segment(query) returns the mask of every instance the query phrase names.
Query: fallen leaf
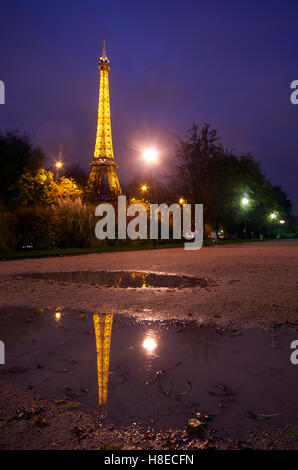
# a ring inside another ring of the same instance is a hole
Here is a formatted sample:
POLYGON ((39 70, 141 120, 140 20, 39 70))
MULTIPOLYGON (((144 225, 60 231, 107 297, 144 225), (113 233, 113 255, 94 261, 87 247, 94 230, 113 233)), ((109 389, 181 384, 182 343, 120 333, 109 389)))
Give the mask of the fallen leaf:
POLYGON ((32 406, 29 408, 22 408, 17 410, 15 415, 14 418, 19 419, 29 419, 33 416, 38 414, 42 411, 43 407, 40 407, 32 406))
POLYGON ((43 418, 42 417, 38 417, 35 421, 34 424, 39 427, 44 427, 48 425, 47 421, 43 418))
POLYGON ((209 434, 210 431, 209 426, 208 424, 201 420, 196 418, 189 418, 187 424, 187 431, 190 432, 201 432, 201 431, 206 434, 209 434))
POLYGON ((85 428, 79 426, 72 429, 71 432, 76 435, 76 437, 80 440, 84 439, 88 434, 89 433, 93 431, 93 430, 91 427, 89 430, 85 428))
POLYGON ((272 417, 274 417, 282 415, 282 413, 265 414, 263 413, 255 413, 249 410, 246 410, 247 413, 249 417, 250 417, 253 419, 260 420, 260 421, 269 419, 272 417))
POLYGON ((68 398, 66 397, 61 398, 63 399, 59 399, 55 400, 55 404, 58 405, 60 405, 67 402, 68 400, 68 398))
POLYGON ((70 401, 60 405, 60 410, 64 412, 65 411, 73 411, 77 409, 81 406, 81 403, 79 402, 74 401, 70 401))

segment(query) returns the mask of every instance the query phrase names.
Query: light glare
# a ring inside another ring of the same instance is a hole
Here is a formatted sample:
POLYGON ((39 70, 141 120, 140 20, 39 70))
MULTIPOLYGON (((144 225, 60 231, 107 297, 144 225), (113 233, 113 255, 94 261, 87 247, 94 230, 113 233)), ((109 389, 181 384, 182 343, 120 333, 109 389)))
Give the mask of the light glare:
POLYGON ((147 337, 143 342, 143 344, 142 344, 144 348, 147 352, 151 353, 156 349, 157 345, 156 341, 151 337, 147 337))
POLYGON ((148 149, 144 151, 143 154, 144 159, 149 163, 153 163, 157 161, 157 159, 158 153, 153 149, 148 149))

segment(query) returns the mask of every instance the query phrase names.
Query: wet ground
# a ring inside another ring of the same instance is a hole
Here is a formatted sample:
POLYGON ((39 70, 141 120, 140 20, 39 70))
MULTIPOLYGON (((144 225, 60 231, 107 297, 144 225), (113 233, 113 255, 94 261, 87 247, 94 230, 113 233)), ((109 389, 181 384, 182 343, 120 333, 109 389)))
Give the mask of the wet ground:
POLYGON ((120 253, 109 253, 48 259, 22 260, 1 263, 0 286, 0 339, 5 342, 6 364, 0 366, 0 448, 129 448, 168 449, 207 448, 267 448, 298 449, 297 366, 290 364, 291 342, 298 339, 298 296, 298 241, 281 241, 228 247, 205 248, 194 253, 178 249, 120 253))
POLYGON ((97 310, 136 315, 141 319, 149 313, 156 319, 194 319, 201 323, 227 324, 278 321, 298 321, 298 240, 278 240, 280 241, 247 243, 211 248, 204 247, 200 250, 192 252, 179 248, 130 252, 93 254, 87 255, 5 261, 0 263, 0 307, 26 306, 38 308, 39 306, 55 308, 59 304, 68 309, 84 309, 91 312, 97 310), (201 280, 208 283, 198 282, 197 286, 181 288, 170 287, 134 288, 103 287, 97 284, 90 274, 90 282, 86 281, 89 272, 140 272, 140 277, 134 282, 142 282, 142 273, 170 275, 201 280), (62 273, 63 279, 70 272, 86 272, 84 282, 59 281, 55 279, 32 278, 32 274, 62 273))
MULTIPOLYGON (((214 428, 222 439, 233 434, 240 439, 257 424, 262 428, 262 421, 273 430, 287 427, 294 430, 297 422, 297 370, 290 362, 290 343, 297 338, 298 324, 272 324, 260 326, 233 327, 199 326, 194 322, 176 321, 155 321, 151 318, 142 321, 121 315, 104 314, 82 311, 71 311, 58 307, 53 310, 42 309, 13 309, 0 311, 0 332, 6 347, 6 365, 0 367, 0 385, 7 382, 33 392, 53 402, 60 411, 71 411, 76 408, 94 412, 98 420, 107 425, 152 427, 156 430, 183 429, 190 420, 203 416, 207 426, 214 428)), ((198 423, 190 421, 196 428, 198 423)))
POLYGON ((135 288, 176 288, 180 289, 200 286, 207 287, 208 283, 207 279, 189 276, 160 274, 136 271, 131 272, 127 271, 75 271, 71 272, 62 272, 40 273, 27 274, 26 277, 30 279, 43 280, 47 280, 50 282, 61 281, 59 282, 70 283, 85 284, 96 287, 135 288))

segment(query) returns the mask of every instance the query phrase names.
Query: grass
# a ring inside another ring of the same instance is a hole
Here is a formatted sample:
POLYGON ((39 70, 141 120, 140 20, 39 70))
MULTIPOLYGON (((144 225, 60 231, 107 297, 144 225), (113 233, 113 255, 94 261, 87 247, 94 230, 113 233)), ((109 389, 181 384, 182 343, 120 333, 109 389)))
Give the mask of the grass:
MULTIPOLYGON (((148 250, 153 249, 153 245, 152 242, 148 243, 140 242, 136 242, 126 245, 107 245, 96 248, 57 248, 51 249, 29 250, 24 250, 0 253, 0 261, 20 259, 48 257, 77 255, 84 254, 99 253, 110 252, 125 251, 148 250)), ((166 243, 157 243, 156 249, 171 248, 176 248, 183 247, 183 241, 178 242, 166 243)), ((234 240, 220 240, 216 243, 220 245, 248 242, 252 242, 261 241, 258 239, 248 239, 244 240, 240 239, 234 240)), ((208 238, 207 240, 204 240, 204 246, 210 246, 210 242, 208 238)))
MULTIPOLYGON (((37 250, 25 250, 2 253, 0 253, 0 261, 7 260, 29 258, 51 257, 56 256, 65 256, 85 254, 98 253, 110 252, 125 251, 146 250, 153 249, 152 243, 145 244, 141 244, 121 245, 108 245, 97 248, 60 248, 37 250)), ((170 243, 168 244, 157 244, 157 249, 168 248, 174 248, 183 247, 182 243, 170 243)))

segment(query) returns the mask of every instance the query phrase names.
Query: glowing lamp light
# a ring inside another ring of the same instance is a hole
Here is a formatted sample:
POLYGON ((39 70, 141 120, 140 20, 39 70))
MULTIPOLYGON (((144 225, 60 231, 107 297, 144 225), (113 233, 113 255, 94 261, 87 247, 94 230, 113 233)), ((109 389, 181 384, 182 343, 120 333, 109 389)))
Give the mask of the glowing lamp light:
POLYGON ((61 317, 61 312, 57 311, 56 313, 55 311, 55 316, 56 320, 58 320, 59 321, 61 317))
POLYGON ((157 161, 158 153, 153 149, 148 149, 143 152, 143 156, 147 163, 155 163, 157 161))
POLYGON ((242 198, 242 201, 241 201, 244 206, 248 205, 249 201, 250 200, 246 197, 242 198))
POLYGON ((142 347, 149 353, 153 353, 157 346, 157 344, 154 338, 152 337, 147 337, 143 342, 142 347))
POLYGON ((270 217, 272 220, 276 218, 277 217, 275 213, 271 213, 270 216, 270 217))
POLYGON ((179 204, 181 204, 181 205, 185 203, 183 202, 185 202, 183 198, 180 198, 179 200, 179 204))
POLYGON ((61 168, 63 164, 61 163, 63 162, 59 161, 56 163, 56 167, 59 168, 61 168))
POLYGON ((285 220, 281 219, 283 220, 280 220, 280 224, 285 224, 285 220))
POLYGON ((147 186, 146 185, 142 185, 141 189, 142 191, 146 191, 147 190, 147 186))

